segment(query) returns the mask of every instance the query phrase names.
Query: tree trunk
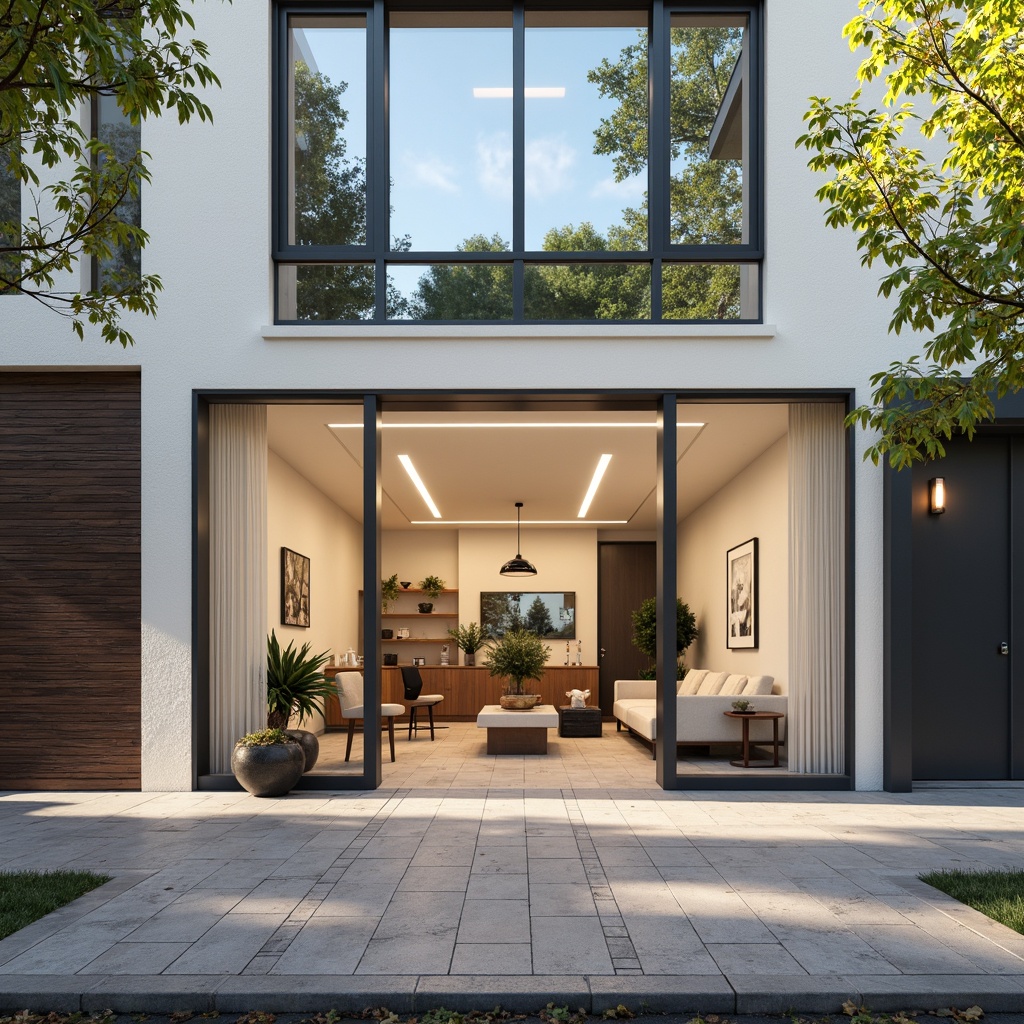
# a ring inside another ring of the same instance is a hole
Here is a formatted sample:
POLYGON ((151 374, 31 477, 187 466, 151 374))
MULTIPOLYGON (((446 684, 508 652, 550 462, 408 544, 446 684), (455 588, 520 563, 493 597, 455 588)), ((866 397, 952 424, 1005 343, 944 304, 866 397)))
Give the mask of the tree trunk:
POLYGON ((286 729, 290 716, 289 714, 281 711, 268 711, 267 720, 267 729, 286 729))

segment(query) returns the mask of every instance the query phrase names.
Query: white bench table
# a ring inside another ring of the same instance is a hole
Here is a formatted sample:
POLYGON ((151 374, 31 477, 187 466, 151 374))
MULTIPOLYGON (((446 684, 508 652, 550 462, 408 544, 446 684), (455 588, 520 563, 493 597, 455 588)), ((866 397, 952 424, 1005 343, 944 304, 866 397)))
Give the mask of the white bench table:
POLYGON ((487 729, 487 754, 547 754, 548 729, 558 728, 559 722, 557 711, 553 705, 539 705, 526 711, 508 711, 497 705, 487 705, 478 714, 477 727, 487 729))

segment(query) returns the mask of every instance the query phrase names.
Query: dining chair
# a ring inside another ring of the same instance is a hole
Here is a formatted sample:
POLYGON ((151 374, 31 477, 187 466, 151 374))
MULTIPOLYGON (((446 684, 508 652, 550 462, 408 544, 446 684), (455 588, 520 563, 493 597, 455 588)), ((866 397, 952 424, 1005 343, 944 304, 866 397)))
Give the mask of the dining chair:
POLYGON ((426 708, 428 715, 431 741, 435 740, 433 711, 434 707, 445 700, 443 694, 422 694, 423 680, 417 666, 401 666, 404 690, 404 699, 408 706, 410 714, 408 739, 412 739, 414 731, 418 731, 416 716, 418 708, 426 708))
MULTIPOLYGON (((347 763, 350 757, 356 721, 364 719, 363 676, 357 672, 341 672, 336 674, 335 678, 342 718, 348 721, 348 730, 345 759, 347 763)), ((382 726, 386 719, 390 746, 391 761, 395 762, 394 721, 396 716, 404 714, 406 710, 402 704, 392 703, 381 703, 382 726)))

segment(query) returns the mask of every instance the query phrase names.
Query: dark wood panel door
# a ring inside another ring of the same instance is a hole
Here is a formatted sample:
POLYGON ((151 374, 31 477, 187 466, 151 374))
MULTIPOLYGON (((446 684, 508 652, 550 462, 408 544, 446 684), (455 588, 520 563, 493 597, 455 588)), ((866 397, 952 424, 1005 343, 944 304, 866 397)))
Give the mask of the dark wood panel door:
POLYGON ((995 780, 1011 778, 1011 737, 1014 716, 1010 696, 1012 672, 1011 629, 1011 534, 1015 531, 1024 539, 1024 527, 1011 523, 1010 478, 1012 438, 977 436, 973 442, 956 439, 947 445, 946 459, 914 469, 912 694, 913 720, 913 773, 916 780, 995 780), (940 475, 945 481, 946 511, 940 515, 929 514, 928 480, 940 475))
POLYGON ((652 542, 600 542, 598 546, 598 631, 600 684, 599 702, 605 716, 611 716, 614 699, 614 680, 619 679, 634 679, 640 669, 647 667, 648 661, 632 644, 632 612, 639 608, 642 601, 656 594, 656 544, 652 542))
MULTIPOLYGON (((0 670, 5 686, 4 714, 0 716, 0 789, 138 789, 141 784, 141 502, 140 386, 137 373, 5 373, 0 375, 0 604, 5 619, 0 634, 0 670)), ((183 737, 189 734, 187 723, 180 723, 183 737)))

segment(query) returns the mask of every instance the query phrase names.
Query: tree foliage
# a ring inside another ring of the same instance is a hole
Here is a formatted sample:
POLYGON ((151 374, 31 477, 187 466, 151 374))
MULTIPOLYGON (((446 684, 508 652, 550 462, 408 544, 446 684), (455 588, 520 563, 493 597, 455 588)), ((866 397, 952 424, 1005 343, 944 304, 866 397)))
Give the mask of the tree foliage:
POLYGON ((108 274, 102 291, 59 291, 60 278, 75 271, 82 260, 116 261, 118 253, 144 247, 149 235, 130 219, 132 202, 137 201, 141 182, 150 180, 144 153, 136 148, 129 154, 117 145, 87 136, 79 122, 81 108, 96 96, 111 96, 132 125, 174 111, 180 122, 211 119, 211 109, 198 97, 197 90, 219 82, 206 62, 207 48, 201 40, 178 38, 195 26, 181 0, 8 0, 0 6, 0 176, 8 179, 0 200, 0 290, 25 294, 68 319, 80 338, 86 321, 99 326, 104 341, 132 345, 132 336, 119 320, 123 311, 154 313, 161 280, 156 275, 108 274), (29 198, 27 211, 21 212, 20 197, 23 187, 29 198))
MULTIPOLYGON (((656 598, 650 597, 641 604, 640 608, 631 613, 633 624, 632 644, 653 662, 657 661, 657 613, 656 598)), ((699 636, 695 614, 690 611, 689 606, 677 598, 676 647, 677 656, 682 655, 685 651, 699 636)), ((641 673, 641 678, 653 678, 654 668, 641 673)), ((682 667, 680 663, 677 667, 677 675, 682 676, 682 667)))
POLYGON ((897 300, 889 329, 898 335, 904 328, 930 334, 921 353, 893 363, 872 377, 872 401, 853 411, 849 420, 880 432, 867 454, 876 462, 885 455, 895 468, 945 454, 943 441, 959 431, 971 438, 978 423, 994 416, 993 397, 1019 391, 1024 383, 1024 283, 1020 258, 1024 248, 1024 0, 860 0, 861 13, 843 29, 852 48, 867 51, 857 74, 862 84, 880 80, 885 87, 884 108, 863 106, 860 88, 845 103, 815 96, 805 118, 809 130, 797 142, 813 154, 808 166, 831 176, 816 194, 827 205, 827 224, 857 231, 862 264, 887 268, 878 291, 897 300))

